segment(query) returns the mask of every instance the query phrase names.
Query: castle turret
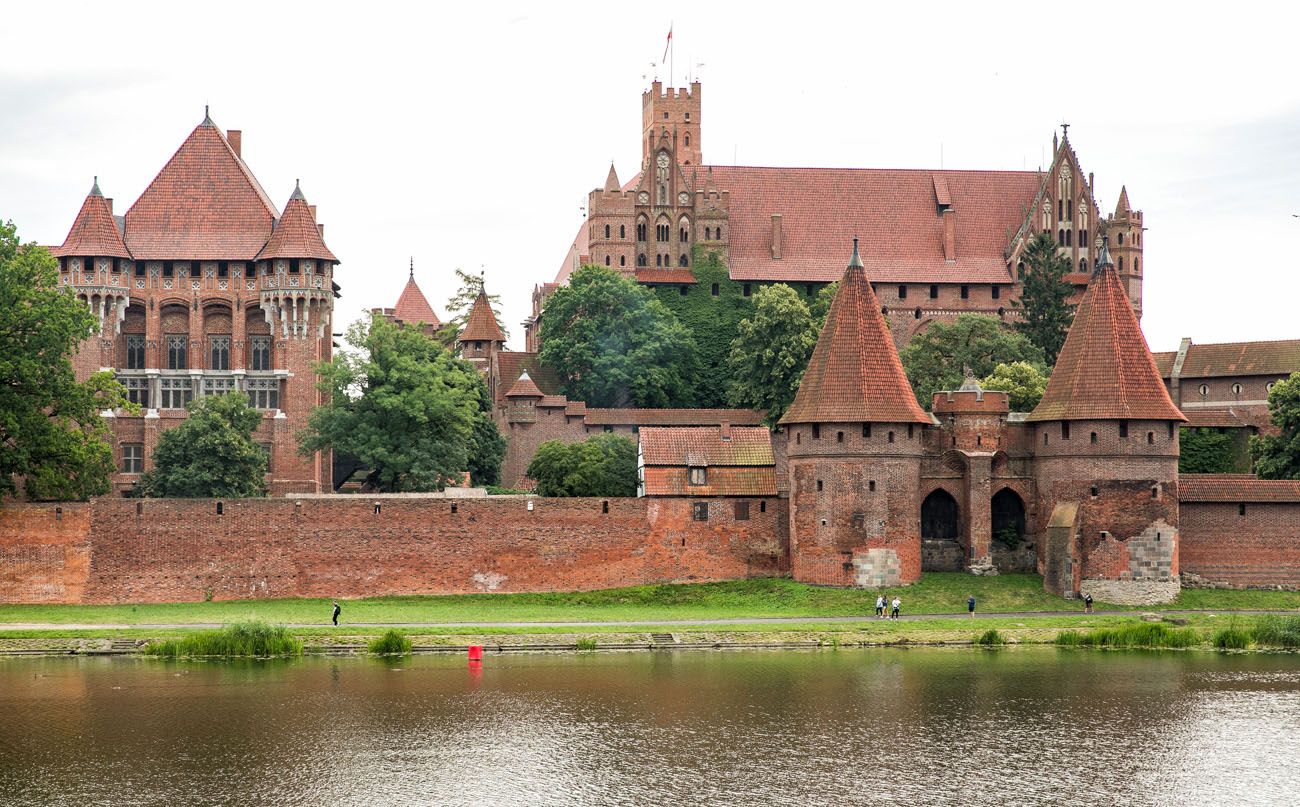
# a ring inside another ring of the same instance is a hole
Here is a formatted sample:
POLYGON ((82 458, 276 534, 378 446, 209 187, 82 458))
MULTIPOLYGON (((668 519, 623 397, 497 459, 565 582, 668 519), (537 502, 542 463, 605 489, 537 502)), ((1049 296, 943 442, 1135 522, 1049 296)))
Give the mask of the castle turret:
POLYGON ((1114 214, 1106 219, 1106 232, 1111 256, 1115 263, 1116 271, 1139 319, 1142 314, 1142 300, 1143 278, 1142 272, 1143 252, 1143 213, 1131 208, 1126 187, 1122 187, 1114 214))
POLYGON ((472 306, 464 327, 457 337, 457 345, 461 358, 468 360, 486 375, 491 367, 493 355, 504 349, 505 336, 499 325, 485 291, 482 287, 472 306))
POLYGON ((393 309, 375 309, 375 312, 397 323, 414 326, 418 325, 424 334, 434 336, 442 324, 414 278, 413 257, 409 269, 408 280, 393 309))
POLYGON ((664 136, 674 140, 677 158, 680 165, 702 165, 701 126, 701 86, 699 81, 692 82, 689 88, 664 88, 661 82, 656 80, 643 95, 643 163, 649 160, 664 136))
POLYGON ((1028 419, 1032 425, 1043 534, 1047 535, 1045 553, 1039 553, 1047 589, 1065 594, 1088 590, 1105 601, 1138 603, 1171 599, 1178 591, 1177 560, 1179 424, 1186 419, 1170 399, 1109 253, 1107 241, 1102 242, 1096 271, 1078 309, 1043 398, 1028 419))
POLYGON ((792 570, 796 580, 825 584, 876 587, 916 581, 921 572, 918 486, 924 445, 923 432, 932 421, 917 402, 860 259, 855 238, 853 256, 842 279, 793 404, 779 422, 787 432, 792 570))
POLYGON ((531 423, 536 421, 536 405, 544 397, 543 393, 525 370, 510 388, 506 394, 507 403, 507 420, 511 423, 531 423))
MULTIPOLYGON (((130 299, 132 260, 112 211, 112 201, 102 195, 96 178, 63 244, 50 252, 58 259, 62 284, 72 287, 80 299, 87 303, 97 318, 97 331, 110 338, 119 333, 130 299)), ((96 357, 98 364, 88 370, 115 366, 111 344, 106 355, 96 357)))

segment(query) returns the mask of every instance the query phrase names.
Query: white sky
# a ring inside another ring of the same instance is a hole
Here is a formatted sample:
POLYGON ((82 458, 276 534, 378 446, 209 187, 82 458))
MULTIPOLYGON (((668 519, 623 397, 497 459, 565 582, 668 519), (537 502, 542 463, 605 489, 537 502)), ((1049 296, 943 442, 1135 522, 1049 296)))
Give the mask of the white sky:
POLYGON ((513 347, 519 348, 533 284, 552 280, 574 233, 589 190, 602 184, 612 157, 623 181, 639 170, 640 94, 673 21, 677 86, 697 62, 704 93, 702 145, 707 162, 759 165, 934 168, 980 169, 1033 169, 1045 161, 1055 126, 1065 119, 1085 172, 1095 172, 1100 206, 1110 213, 1122 183, 1146 217, 1144 327, 1153 350, 1174 349, 1182 335, 1199 342, 1295 338, 1300 198, 1300 95, 1294 38, 1300 11, 1294 4, 988 3, 661 3, 661 17, 631 3, 329 4, 27 3, 7 9, 0 33, 0 219, 14 219, 24 240, 61 244, 94 175, 123 214, 199 120, 207 103, 218 126, 244 130, 244 157, 281 209, 299 176, 340 264, 336 332, 369 308, 394 304, 414 254, 417 279, 441 317, 456 267, 485 271, 490 291, 501 293, 513 347))

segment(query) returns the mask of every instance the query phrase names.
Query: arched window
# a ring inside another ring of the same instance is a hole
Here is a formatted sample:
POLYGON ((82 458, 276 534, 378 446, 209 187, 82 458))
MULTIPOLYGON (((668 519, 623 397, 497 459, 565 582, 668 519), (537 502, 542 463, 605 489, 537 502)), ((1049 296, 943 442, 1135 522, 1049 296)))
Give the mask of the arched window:
POLYGON ((689 147, 690 145, 690 135, 688 131, 685 135, 685 146, 689 147))
POLYGON ((689 235, 687 227, 679 227, 679 239, 680 243, 688 243, 689 239, 689 235))
POLYGON ((1086 259, 1080 257, 1079 266, 1079 273, 1088 273, 1087 263, 1086 259))
POLYGON ((1051 219, 1051 210, 1050 201, 1045 200, 1041 212, 1041 229, 1045 232, 1050 232, 1051 219))
POLYGON ((1066 246, 1072 246, 1073 236, 1073 230, 1066 230, 1065 235, 1065 242, 1066 246))
POLYGON ((660 254, 656 254, 656 267, 662 267, 662 262, 663 256, 660 254))
POLYGON ((706 227, 704 231, 705 240, 711 240, 711 227, 706 227))
POLYGON ((647 266, 647 256, 643 253, 639 253, 637 259, 637 265, 641 267, 647 266))
POLYGON ((605 265, 607 266, 611 266, 611 256, 607 255, 605 257, 605 265))
POLYGON ((1066 200, 1066 220, 1073 222, 1073 204, 1072 200, 1066 200))
POLYGON ((643 219, 636 224, 636 236, 638 241, 644 242, 646 239, 646 224, 643 219))
POLYGON ((1086 227, 1079 230, 1080 234, 1078 240, 1079 246, 1085 248, 1089 245, 1088 240, 1088 231, 1086 227))
POLYGON ((1133 259, 1133 271, 1136 273, 1140 270, 1140 258, 1135 256, 1133 259))
POLYGON ((679 265, 682 267, 688 267, 689 263, 688 257, 686 254, 682 254, 679 259, 679 265))
POLYGON ((624 267, 625 265, 625 256, 620 255, 620 267, 624 267))
POLYGON ((1117 271, 1122 273, 1124 270, 1124 260, 1123 256, 1119 256, 1117 260, 1117 271))
POLYGON ((611 236, 611 227, 607 224, 604 228, 604 235, 605 239, 609 239, 611 236))
POLYGON ((1058 245, 1065 245, 1065 232, 1063 228, 1058 230, 1058 245))
POLYGON ((921 513, 921 538, 945 540, 957 540, 960 534, 959 508, 956 500, 944 490, 938 489, 927 496, 922 504, 921 513))
POLYGON ((1058 199, 1058 221, 1065 221, 1065 211, 1064 207, 1065 203, 1064 201, 1058 199))
POLYGON ((625 225, 620 225, 619 230, 619 239, 625 239, 626 235, 625 234, 625 225))
POLYGON ((1125 233, 1121 232, 1118 235, 1118 245, 1123 245, 1124 241, 1124 234, 1125 233))

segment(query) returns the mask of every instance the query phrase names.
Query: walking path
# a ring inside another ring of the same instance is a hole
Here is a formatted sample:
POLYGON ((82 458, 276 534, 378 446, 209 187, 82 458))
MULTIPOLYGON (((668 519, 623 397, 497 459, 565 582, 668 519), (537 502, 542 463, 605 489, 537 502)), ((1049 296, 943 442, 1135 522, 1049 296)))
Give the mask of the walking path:
MULTIPOLYGON (((748 617, 700 619, 581 621, 470 621, 448 622, 344 622, 339 628, 402 628, 406 629, 473 628, 570 628, 623 627, 703 627, 745 625, 831 624, 879 621, 873 613, 855 616, 826 616, 748 617)), ((159 630, 222 628, 227 623, 211 622, 163 623, 16 623, 0 623, 0 632, 11 630, 159 630)), ((1013 612, 978 612, 975 619, 1006 618, 1030 619, 1069 616, 1085 616, 1084 611, 1065 611, 1013 612)), ((1244 614, 1293 614, 1297 612, 1281 610, 1222 610, 1168 610, 1156 612, 1161 615, 1244 614)), ((903 614, 898 621, 909 621, 944 618, 955 619, 967 618, 963 612, 937 614, 903 614)), ((1095 611, 1091 616, 1139 616, 1146 611, 1095 611)), ((333 627, 329 622, 315 623, 291 623, 285 627, 313 629, 333 627)))

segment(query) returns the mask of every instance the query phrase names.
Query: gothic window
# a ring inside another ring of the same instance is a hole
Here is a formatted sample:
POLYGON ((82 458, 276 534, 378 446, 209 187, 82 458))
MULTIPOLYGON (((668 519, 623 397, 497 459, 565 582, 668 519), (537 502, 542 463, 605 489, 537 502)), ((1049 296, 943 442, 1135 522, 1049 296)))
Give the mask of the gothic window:
POLYGON ((689 259, 686 254, 682 254, 679 258, 679 267, 689 267, 689 259))
POLYGON ((1136 274, 1140 267, 1140 259, 1137 257, 1133 257, 1133 270, 1136 274))
POLYGON ((750 284, 746 283, 747 284, 743 284, 742 293, 744 297, 750 297, 752 293, 752 288, 750 284))
POLYGON ((174 277, 174 265, 170 262, 168 262, 163 265, 163 278, 170 278, 174 277))
POLYGON ((1073 222, 1073 204, 1072 200, 1066 200, 1066 220, 1073 222))
POLYGON ((1065 202, 1062 200, 1058 200, 1058 221, 1065 221, 1065 212, 1064 208, 1065 202))
POLYGON ((646 240, 646 223, 643 221, 639 221, 636 226, 636 239, 643 242, 646 240))
POLYGON ((1128 421, 1122 419, 1119 423, 1119 437, 1125 440, 1128 436, 1128 421))
POLYGON ((611 227, 607 223, 604 227, 604 235, 605 239, 609 239, 611 236, 611 227))
POLYGON ((620 225, 619 230, 619 239, 625 239, 625 225, 620 225))
POLYGON ((637 259, 637 265, 641 267, 647 266, 647 256, 643 253, 639 253, 637 259))
POLYGON ((1124 260, 1123 256, 1119 256, 1117 260, 1117 270, 1122 273, 1124 270, 1124 260))
POLYGON ((247 393, 251 406, 258 409, 267 410, 278 409, 279 380, 275 379, 262 379, 250 379, 246 381, 247 393))
POLYGON ((269 336, 252 336, 249 340, 249 369, 256 371, 267 371, 271 369, 271 340, 269 336))
POLYGON ((605 265, 610 267, 611 263, 611 258, 608 254, 605 257, 605 265))
POLYGON ((167 368, 172 370, 181 369, 187 369, 187 347, 188 337, 179 335, 171 335, 166 337, 167 353, 167 368))
POLYGON ((1078 238, 1078 242, 1080 247, 1086 248, 1088 245, 1088 232, 1086 227, 1079 230, 1080 234, 1078 238))
POLYGON ((1066 246, 1072 246, 1073 239, 1072 234, 1072 230, 1066 230, 1065 237, 1066 235, 1066 241, 1065 239, 1066 246))
POLYGON ((122 473, 137 474, 142 473, 143 459, 143 445, 138 443, 121 443, 122 451, 122 473))
POLYGON ((223 377, 205 377, 203 380, 202 389, 203 395, 221 395, 230 393, 235 391, 235 382, 233 378, 223 377))
POLYGON ((686 132, 685 137, 685 146, 689 147, 690 145, 690 134, 686 132))
POLYGON ((689 243, 689 236, 687 227, 684 226, 679 228, 679 239, 680 243, 689 243))
POLYGON ((1118 245, 1123 245, 1124 241, 1124 233, 1119 231, 1118 236, 1118 245))
POLYGON ((125 337, 126 349, 126 369, 144 369, 145 365, 145 337, 142 335, 128 335, 125 337))
POLYGON ((123 384, 126 389, 126 396, 129 402, 139 405, 144 408, 148 408, 149 404, 149 383, 147 378, 119 378, 118 380, 123 384))
POLYGON ((1087 273, 1087 262, 1085 258, 1081 258, 1079 262, 1079 273, 1087 273))
POLYGON ((1041 229, 1044 231, 1050 231, 1051 221, 1050 222, 1051 212, 1050 201, 1044 201, 1043 207, 1041 213, 1041 229))
POLYGON ((711 239, 711 228, 707 226, 704 230, 704 236, 706 241, 711 239))
POLYGON ((662 267, 662 259, 664 257, 660 254, 656 254, 656 267, 662 267))
POLYGON ((626 262, 625 256, 621 255, 619 259, 620 261, 620 267, 621 267, 625 266, 625 262, 626 262))
POLYGON ((1058 230, 1058 245, 1063 246, 1065 243, 1065 232, 1063 228, 1058 230))
POLYGON ((160 382, 161 398, 161 409, 183 409, 193 396, 191 384, 189 378, 161 378, 160 382))
POLYGON ((230 370, 230 359, 231 337, 227 335, 220 336, 210 336, 210 360, 208 369, 215 370, 230 370))

